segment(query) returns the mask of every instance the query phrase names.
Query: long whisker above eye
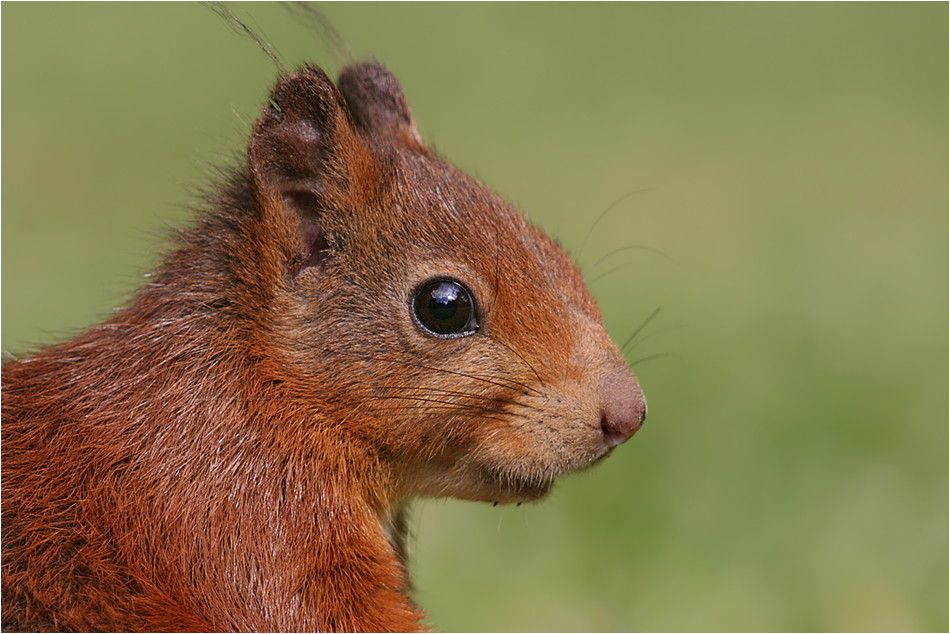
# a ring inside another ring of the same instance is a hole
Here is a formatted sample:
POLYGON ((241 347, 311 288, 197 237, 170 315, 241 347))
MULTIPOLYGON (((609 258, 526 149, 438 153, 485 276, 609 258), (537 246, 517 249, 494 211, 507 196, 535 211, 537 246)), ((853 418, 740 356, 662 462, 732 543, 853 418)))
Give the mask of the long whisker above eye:
POLYGON ((597 217, 588 230, 576 254, 577 261, 580 261, 588 241, 596 228, 603 219, 616 207, 623 201, 635 194, 637 192, 628 192, 617 199, 605 208, 597 217))
POLYGON ((624 262, 624 263, 617 265, 598 275, 589 281, 589 285, 592 286, 602 279, 606 277, 610 274, 614 272, 633 265, 631 262, 624 262))
POLYGON ((644 342, 657 335, 665 332, 682 328, 682 326, 671 326, 659 329, 649 334, 634 342, 628 349, 624 347, 623 351, 626 355, 630 353, 644 342))
POLYGON ((674 264, 680 264, 675 259, 666 253, 656 248, 644 245, 629 245, 615 249, 609 252, 596 261, 591 268, 592 271, 605 261, 614 255, 620 253, 633 250, 644 250, 655 254, 669 261, 674 264))
POLYGON ((678 360, 681 364, 685 365, 681 356, 675 353, 665 352, 667 353, 660 353, 644 357, 631 362, 631 367, 638 365, 657 359, 666 357, 670 357, 678 360))
POLYGON ((627 193, 618 198, 599 214, 585 236, 576 254, 576 260, 580 262, 585 248, 594 231, 601 221, 614 209, 622 202, 635 195, 651 191, 656 188, 645 188, 627 193))
POLYGON ((626 348, 635 338, 655 317, 661 310, 660 306, 654 310, 628 338, 620 348, 623 352, 626 348))

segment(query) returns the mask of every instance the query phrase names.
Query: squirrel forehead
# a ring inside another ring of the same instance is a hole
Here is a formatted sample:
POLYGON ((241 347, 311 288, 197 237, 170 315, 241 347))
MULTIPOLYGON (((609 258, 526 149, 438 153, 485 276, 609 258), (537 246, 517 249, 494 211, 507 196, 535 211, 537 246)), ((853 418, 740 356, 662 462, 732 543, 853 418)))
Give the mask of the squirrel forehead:
POLYGON ((565 252, 490 189, 443 160, 422 143, 405 96, 396 77, 379 62, 368 62, 345 67, 336 84, 318 68, 308 66, 279 80, 270 97, 271 104, 256 125, 249 147, 251 164, 261 190, 278 191, 285 200, 314 201, 315 205, 294 207, 313 232, 326 232, 329 243, 363 274, 382 273, 387 277, 398 276, 403 264, 445 257, 464 264, 478 276, 495 279, 501 270, 511 286, 526 298, 559 298, 593 315, 598 311, 575 264, 565 252))
POLYGON ((597 309, 581 273, 571 257, 560 246, 492 190, 453 166, 430 154, 404 153, 394 163, 397 176, 391 188, 391 208, 382 211, 389 215, 407 254, 414 258, 447 256, 466 265, 477 274, 493 280, 500 275, 504 276, 507 288, 526 298, 534 294, 540 296, 548 292, 590 314, 597 314, 597 309))

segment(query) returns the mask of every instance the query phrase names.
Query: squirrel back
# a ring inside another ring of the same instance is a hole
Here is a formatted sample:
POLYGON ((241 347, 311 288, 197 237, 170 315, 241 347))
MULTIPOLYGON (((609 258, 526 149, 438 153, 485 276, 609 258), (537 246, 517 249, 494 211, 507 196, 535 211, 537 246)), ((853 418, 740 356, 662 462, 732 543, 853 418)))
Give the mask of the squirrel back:
POLYGON ((3 366, 3 627, 22 630, 205 630, 413 631, 422 628, 424 615, 411 600, 404 545, 407 505, 414 497, 450 497, 499 503, 539 500, 560 475, 595 464, 638 430, 646 414, 646 400, 620 352, 611 341, 577 267, 560 248, 490 190, 436 156, 422 141, 399 83, 381 63, 360 63, 345 68, 335 84, 318 68, 307 67, 280 78, 250 136, 246 163, 226 177, 157 272, 126 309, 75 338, 3 366))

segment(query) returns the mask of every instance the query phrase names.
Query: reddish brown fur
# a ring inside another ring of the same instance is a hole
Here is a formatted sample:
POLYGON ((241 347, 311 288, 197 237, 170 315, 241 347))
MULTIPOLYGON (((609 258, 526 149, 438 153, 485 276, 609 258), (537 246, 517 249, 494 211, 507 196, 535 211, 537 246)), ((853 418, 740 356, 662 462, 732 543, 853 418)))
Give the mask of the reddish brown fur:
POLYGON ((411 602, 403 547, 406 503, 415 496, 450 496, 496 503, 539 499, 561 474, 593 464, 637 430, 646 411, 641 391, 601 325, 600 314, 575 266, 559 248, 487 189, 434 156, 421 141, 397 81, 383 66, 367 63, 345 69, 337 88, 319 69, 307 68, 281 79, 250 139, 247 165, 233 172, 129 308, 78 337, 3 367, 3 623, 6 630, 103 630, 412 631, 422 628, 423 613, 411 602), (480 306, 477 334, 444 340, 424 334, 411 317, 411 298, 419 284, 436 276, 464 280, 480 306))

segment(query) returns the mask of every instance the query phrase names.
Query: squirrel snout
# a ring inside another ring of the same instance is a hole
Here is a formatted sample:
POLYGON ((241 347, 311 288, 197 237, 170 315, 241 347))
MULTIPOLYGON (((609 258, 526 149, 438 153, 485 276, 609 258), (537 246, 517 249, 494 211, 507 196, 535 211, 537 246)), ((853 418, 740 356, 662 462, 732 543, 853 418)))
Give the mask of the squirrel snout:
POLYGON ((604 441, 608 447, 614 447, 624 442, 640 429, 647 415, 647 404, 643 392, 634 376, 625 369, 608 377, 602 388, 600 424, 604 441))

